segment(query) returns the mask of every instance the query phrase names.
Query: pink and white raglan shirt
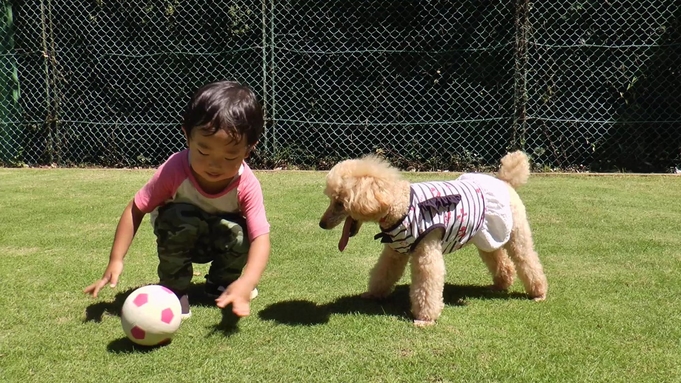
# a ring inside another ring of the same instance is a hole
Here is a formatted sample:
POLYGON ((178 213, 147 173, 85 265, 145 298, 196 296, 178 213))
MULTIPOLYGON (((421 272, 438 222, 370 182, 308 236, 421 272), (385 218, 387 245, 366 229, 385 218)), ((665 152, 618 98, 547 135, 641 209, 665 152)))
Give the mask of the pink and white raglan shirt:
POLYGON ((134 198, 135 205, 144 213, 150 213, 152 227, 158 214, 158 208, 167 203, 188 203, 196 206, 209 214, 239 213, 245 218, 249 237, 251 241, 261 235, 269 233, 269 224, 267 220, 263 200, 263 196, 259 181, 245 162, 240 167, 237 175, 225 190, 217 194, 208 194, 203 191, 192 173, 189 163, 189 150, 184 150, 170 156, 166 162, 159 167, 153 176, 142 189, 137 192, 134 198))

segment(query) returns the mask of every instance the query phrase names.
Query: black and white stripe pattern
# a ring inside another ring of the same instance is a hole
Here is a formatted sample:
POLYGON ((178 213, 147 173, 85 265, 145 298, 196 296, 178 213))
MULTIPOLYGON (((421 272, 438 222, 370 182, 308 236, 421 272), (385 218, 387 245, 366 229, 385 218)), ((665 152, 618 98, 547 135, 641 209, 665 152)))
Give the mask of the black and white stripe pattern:
POLYGON ((410 252, 428 232, 437 228, 444 228, 443 245, 443 254, 452 252, 464 246, 482 227, 485 211, 485 204, 482 192, 476 184, 470 181, 452 181, 416 183, 411 185, 411 202, 409 211, 401 223, 379 234, 376 238, 382 237, 382 242, 387 243, 396 251, 402 253, 410 252))

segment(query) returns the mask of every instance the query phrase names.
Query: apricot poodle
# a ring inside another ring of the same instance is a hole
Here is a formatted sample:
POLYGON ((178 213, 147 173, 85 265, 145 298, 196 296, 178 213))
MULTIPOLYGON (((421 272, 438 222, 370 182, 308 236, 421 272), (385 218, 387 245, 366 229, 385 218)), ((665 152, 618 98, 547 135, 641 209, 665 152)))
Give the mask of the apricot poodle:
POLYGON ((443 254, 448 254, 470 243, 474 244, 492 276, 494 289, 506 290, 512 285, 516 271, 529 297, 537 301, 545 299, 548 286, 542 265, 534 248, 531 229, 527 219, 525 207, 515 189, 526 183, 530 174, 529 160, 524 152, 518 151, 503 156, 497 177, 478 173, 467 173, 451 181, 411 183, 403 179, 399 171, 380 158, 373 156, 343 161, 334 166, 327 175, 325 193, 331 202, 318 223, 322 229, 331 229, 344 222, 338 250, 343 251, 350 237, 354 236, 364 222, 377 222, 382 232, 374 237, 384 243, 383 251, 370 273, 366 298, 383 298, 390 294, 410 260, 411 268, 410 303, 415 325, 422 326, 434 324, 442 312, 445 269, 443 254))

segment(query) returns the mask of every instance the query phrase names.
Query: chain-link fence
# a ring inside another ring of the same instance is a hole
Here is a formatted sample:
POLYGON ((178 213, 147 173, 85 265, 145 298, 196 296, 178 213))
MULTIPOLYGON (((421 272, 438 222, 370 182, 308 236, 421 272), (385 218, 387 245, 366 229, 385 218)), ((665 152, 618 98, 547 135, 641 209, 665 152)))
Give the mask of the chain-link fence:
POLYGON ((212 80, 233 79, 251 86, 264 102, 268 125, 251 163, 256 167, 299 167, 325 169, 339 160, 372 152, 383 154, 401 168, 465 170, 494 166, 508 149, 524 148, 540 168, 647 171, 666 171, 681 164, 681 8, 677 0, 483 1, 284 1, 264 0, 256 4, 241 0, 26 0, 5 2, 2 24, 4 35, 1 56, 4 65, 0 129, 0 161, 9 164, 35 164, 127 166, 155 166, 184 145, 179 125, 183 108, 194 89, 212 80))

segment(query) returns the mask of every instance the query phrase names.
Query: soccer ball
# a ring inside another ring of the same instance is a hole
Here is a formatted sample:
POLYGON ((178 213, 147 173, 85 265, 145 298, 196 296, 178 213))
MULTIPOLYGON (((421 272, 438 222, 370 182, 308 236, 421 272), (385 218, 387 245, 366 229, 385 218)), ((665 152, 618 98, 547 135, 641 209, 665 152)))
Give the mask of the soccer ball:
POLYGON ((134 343, 145 346, 153 346, 168 343, 178 329, 181 323, 181 307, 179 299, 172 291, 165 287, 158 285, 147 285, 134 290, 126 299, 122 307, 121 316, 122 328, 129 339, 134 343))

